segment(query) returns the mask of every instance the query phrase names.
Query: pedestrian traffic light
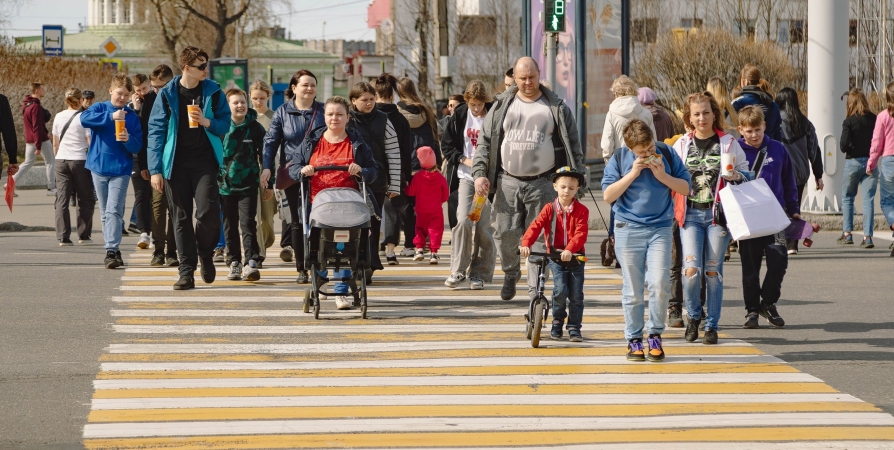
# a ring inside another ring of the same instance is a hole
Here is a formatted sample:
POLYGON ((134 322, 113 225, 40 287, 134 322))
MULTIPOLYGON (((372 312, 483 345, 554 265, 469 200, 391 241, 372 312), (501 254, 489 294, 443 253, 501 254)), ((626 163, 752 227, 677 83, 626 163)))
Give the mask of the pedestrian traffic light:
POLYGON ((565 32, 565 26, 566 4, 567 0, 544 0, 544 10, 545 28, 546 32, 553 33, 565 32))

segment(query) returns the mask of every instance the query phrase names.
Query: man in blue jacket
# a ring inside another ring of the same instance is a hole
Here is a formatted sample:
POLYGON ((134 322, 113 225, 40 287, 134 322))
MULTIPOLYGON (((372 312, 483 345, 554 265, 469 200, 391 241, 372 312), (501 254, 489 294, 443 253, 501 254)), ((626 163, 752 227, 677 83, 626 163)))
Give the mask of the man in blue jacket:
POLYGON ((166 194, 175 229, 175 239, 179 255, 179 279, 174 285, 175 290, 194 289, 194 272, 200 261, 202 278, 205 283, 213 283, 216 273, 213 263, 213 252, 220 235, 220 206, 217 180, 223 157, 222 137, 229 131, 230 110, 226 99, 217 83, 208 79, 208 55, 204 50, 194 47, 185 47, 178 56, 183 75, 175 78, 159 91, 149 121, 147 160, 153 188, 166 194), (199 107, 191 111, 187 107, 193 105, 199 107), (195 209, 195 228, 192 222, 195 209))
POLYGON ((133 90, 132 80, 120 72, 113 76, 109 91, 111 99, 109 102, 96 103, 81 114, 80 120, 83 127, 91 129, 92 133, 86 168, 92 172, 93 181, 100 209, 106 253, 105 266, 111 270, 124 264, 119 250, 124 222, 125 199, 135 156, 142 149, 143 133, 139 118, 136 112, 125 106, 133 90), (124 130, 119 133, 116 122, 124 120, 124 130))

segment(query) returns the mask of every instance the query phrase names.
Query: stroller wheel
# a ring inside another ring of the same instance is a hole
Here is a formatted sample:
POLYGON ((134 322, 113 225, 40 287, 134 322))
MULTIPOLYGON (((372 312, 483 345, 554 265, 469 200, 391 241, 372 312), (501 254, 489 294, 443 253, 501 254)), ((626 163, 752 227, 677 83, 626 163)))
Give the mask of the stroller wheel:
POLYGON ((537 302, 534 309, 534 315, 533 326, 531 332, 531 344, 533 348, 538 348, 539 344, 543 320, 544 314, 544 306, 542 302, 537 302))
POLYGON ((310 292, 309 288, 304 290, 303 299, 303 312, 305 313, 309 313, 310 311, 311 302, 310 297, 310 292))

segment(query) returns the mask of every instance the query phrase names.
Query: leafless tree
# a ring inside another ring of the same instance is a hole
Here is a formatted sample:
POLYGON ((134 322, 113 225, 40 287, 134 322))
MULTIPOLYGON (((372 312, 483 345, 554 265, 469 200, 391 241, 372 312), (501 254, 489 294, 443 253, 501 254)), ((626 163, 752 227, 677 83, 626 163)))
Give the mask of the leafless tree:
POLYGON ((228 27, 241 19, 254 0, 235 0, 239 3, 232 3, 227 0, 179 0, 179 6, 189 13, 208 24, 212 29, 215 34, 215 40, 209 56, 212 58, 219 58, 223 53, 224 47, 227 43, 228 31, 228 27), (231 7, 234 12, 231 15, 231 7))

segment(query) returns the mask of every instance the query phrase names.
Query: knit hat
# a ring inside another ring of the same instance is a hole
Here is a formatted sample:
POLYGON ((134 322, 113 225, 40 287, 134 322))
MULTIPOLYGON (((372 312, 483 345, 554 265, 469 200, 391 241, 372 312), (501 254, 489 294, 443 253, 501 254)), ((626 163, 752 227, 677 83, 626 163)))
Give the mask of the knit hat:
POLYGON ((657 96, 651 88, 647 87, 641 87, 638 91, 638 98, 641 104, 644 105, 653 104, 657 98, 657 96))
POLYGON ((434 152, 432 148, 428 146, 425 146, 418 148, 416 154, 422 169, 426 170, 430 169, 435 166, 436 160, 434 152))

